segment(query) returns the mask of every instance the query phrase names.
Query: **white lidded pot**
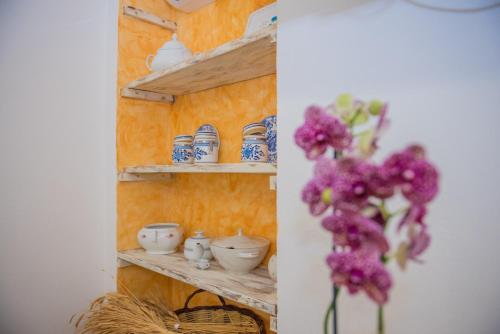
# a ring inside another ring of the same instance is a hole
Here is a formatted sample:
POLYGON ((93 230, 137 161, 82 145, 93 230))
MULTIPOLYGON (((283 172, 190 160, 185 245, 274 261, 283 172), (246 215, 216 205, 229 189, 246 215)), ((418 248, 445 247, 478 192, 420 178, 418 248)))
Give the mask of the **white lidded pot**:
POLYGON ((244 235, 242 229, 239 229, 236 236, 220 238, 213 240, 210 247, 215 258, 220 265, 225 269, 231 272, 239 274, 245 274, 256 268, 263 260, 269 248, 269 240, 259 237, 251 237, 244 235))
POLYGON ((137 235, 139 244, 150 254, 169 254, 175 252, 182 239, 183 233, 182 227, 175 223, 159 223, 157 224, 147 225, 142 228, 137 235))
POLYGON ((147 68, 151 71, 159 71, 167 68, 177 64, 191 57, 192 56, 192 52, 184 46, 184 44, 178 41, 176 34, 173 34, 172 40, 166 42, 157 52, 156 56, 152 55, 148 55, 146 59, 146 64, 147 68))
POLYGON ((210 239, 206 237, 202 231, 196 231, 194 236, 186 239, 184 245, 184 254, 187 259, 194 262, 202 259, 209 260, 213 258, 210 248, 210 239))

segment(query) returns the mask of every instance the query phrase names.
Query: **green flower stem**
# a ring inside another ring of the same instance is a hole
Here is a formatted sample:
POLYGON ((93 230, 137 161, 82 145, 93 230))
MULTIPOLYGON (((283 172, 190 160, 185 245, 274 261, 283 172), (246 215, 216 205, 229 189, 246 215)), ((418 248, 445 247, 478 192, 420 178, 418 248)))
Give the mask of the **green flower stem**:
POLYGON ((356 120, 361 113, 361 110, 359 109, 357 110, 356 110, 355 114, 348 123, 348 127, 351 129, 352 129, 354 125, 356 120))
POLYGON ((333 301, 330 303, 325 315, 324 322, 324 334, 328 334, 328 330, 330 322, 330 315, 332 315, 337 306, 337 299, 341 288, 335 287, 335 292, 333 301))
POLYGON ((383 306, 379 306, 378 309, 378 329, 377 333, 379 334, 383 334, 385 333, 384 318, 384 313, 383 306))

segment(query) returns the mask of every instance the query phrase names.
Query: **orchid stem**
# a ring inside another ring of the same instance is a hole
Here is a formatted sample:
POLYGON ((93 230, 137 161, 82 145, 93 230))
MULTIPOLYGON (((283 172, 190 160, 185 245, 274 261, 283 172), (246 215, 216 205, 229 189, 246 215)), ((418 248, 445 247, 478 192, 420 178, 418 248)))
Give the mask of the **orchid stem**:
POLYGON ((336 334, 337 331, 336 326, 336 320, 337 302, 337 298, 340 291, 340 290, 336 285, 334 288, 334 297, 331 303, 330 303, 325 315, 324 322, 324 334, 328 334, 328 330, 330 321, 330 315, 333 315, 334 319, 333 330, 333 334, 336 334))
POLYGON ((379 306, 378 309, 378 334, 383 334, 385 333, 384 318, 384 313, 383 306, 379 306))

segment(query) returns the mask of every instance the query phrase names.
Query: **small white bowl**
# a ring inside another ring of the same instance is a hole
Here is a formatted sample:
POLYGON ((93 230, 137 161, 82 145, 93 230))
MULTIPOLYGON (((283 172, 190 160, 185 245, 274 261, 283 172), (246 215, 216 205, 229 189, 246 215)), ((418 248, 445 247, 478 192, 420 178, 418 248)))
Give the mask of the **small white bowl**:
POLYGON ((175 252, 182 239, 183 233, 182 227, 175 223, 158 223, 144 226, 137 235, 139 244, 150 254, 170 254, 175 252))

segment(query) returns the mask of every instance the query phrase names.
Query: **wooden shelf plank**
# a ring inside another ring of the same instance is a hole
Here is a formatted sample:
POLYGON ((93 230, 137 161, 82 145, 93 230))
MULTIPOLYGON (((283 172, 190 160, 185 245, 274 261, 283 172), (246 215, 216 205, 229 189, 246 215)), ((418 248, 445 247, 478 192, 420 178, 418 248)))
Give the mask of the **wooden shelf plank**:
POLYGON ((254 34, 225 44, 207 52, 197 54, 189 59, 172 67, 150 74, 127 85, 128 88, 170 95, 183 95, 224 85, 252 79, 262 76, 276 73, 276 26, 275 24, 254 34))
POLYGON ((167 255, 152 255, 147 253, 142 249, 134 249, 118 252, 118 258, 125 261, 166 276, 208 291, 225 298, 251 307, 262 311, 272 315, 276 315, 277 309, 277 297, 275 285, 264 268, 260 267, 248 274, 243 275, 233 274, 226 271, 214 261, 211 261, 211 265, 209 269, 205 270, 200 270, 194 267, 186 260, 182 254, 178 253, 167 255))
POLYGON ((177 28, 176 23, 172 21, 168 20, 134 7, 133 6, 125 5, 123 8, 123 14, 140 20, 146 22, 159 26, 170 31, 175 32, 177 28))
POLYGON ((275 175, 277 171, 277 168, 275 164, 267 163, 205 163, 203 164, 156 165, 147 166, 125 167, 121 174, 160 174, 164 173, 168 174, 175 173, 234 173, 257 174, 268 174, 275 175))

